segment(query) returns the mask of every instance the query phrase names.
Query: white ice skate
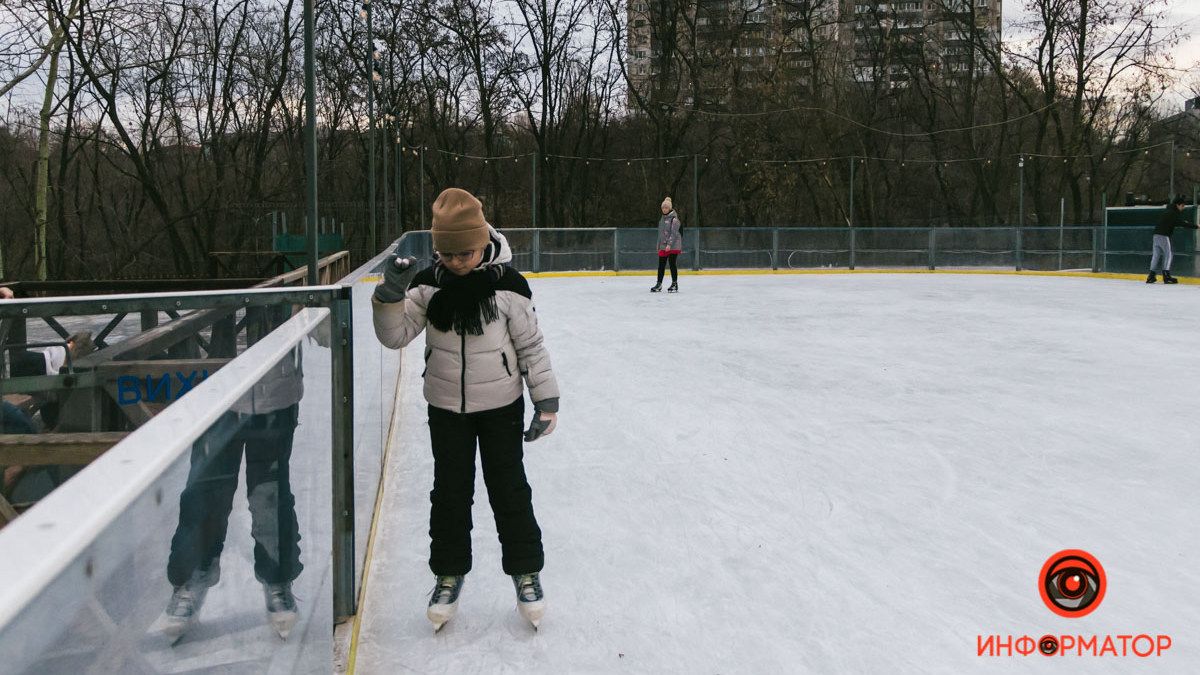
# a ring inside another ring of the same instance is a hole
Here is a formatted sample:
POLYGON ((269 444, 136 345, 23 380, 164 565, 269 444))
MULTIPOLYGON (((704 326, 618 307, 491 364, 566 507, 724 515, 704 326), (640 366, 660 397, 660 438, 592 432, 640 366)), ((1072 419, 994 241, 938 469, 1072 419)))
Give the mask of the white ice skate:
POLYGON ((220 574, 219 563, 210 570, 197 570, 185 584, 175 588, 164 612, 157 621, 156 628, 174 644, 180 640, 198 621, 199 614, 204 602, 208 589, 218 582, 220 574))
POLYGON ((456 613, 460 591, 465 581, 465 576, 448 576, 438 575, 427 609, 427 618, 433 623, 435 632, 439 631, 456 613))
POLYGON ((523 617, 532 624, 535 630, 539 629, 540 622, 545 612, 545 602, 538 572, 533 574, 513 575, 512 577, 517 597, 517 608, 523 617))
POLYGON ((296 601, 291 589, 291 583, 282 583, 280 584, 264 584, 264 592, 268 616, 273 628, 282 639, 286 640, 297 619, 296 601))

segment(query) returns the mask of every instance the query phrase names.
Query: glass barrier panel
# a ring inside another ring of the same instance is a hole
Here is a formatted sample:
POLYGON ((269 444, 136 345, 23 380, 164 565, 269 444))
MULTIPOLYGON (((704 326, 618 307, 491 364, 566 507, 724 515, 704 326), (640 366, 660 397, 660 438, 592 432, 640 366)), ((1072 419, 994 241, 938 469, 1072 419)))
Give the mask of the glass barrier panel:
POLYGON ((32 531, 53 545, 78 545, 78 550, 0 630, 0 660, 8 673, 91 672, 329 672, 332 664, 331 525, 331 363, 327 322, 318 328, 312 309, 292 320, 292 305, 262 307, 261 334, 250 333, 250 348, 286 322, 295 337, 278 336, 246 358, 256 362, 233 367, 227 376, 196 387, 199 402, 221 395, 231 402, 221 408, 172 413, 151 422, 0 533, 11 559, 36 559, 37 551, 20 551, 32 531), (99 522, 95 531, 73 532, 70 525, 92 516, 99 522), (214 420, 190 434, 185 429, 203 414, 214 420), (260 374, 251 381, 234 378, 247 364, 260 374), (71 542, 53 540, 55 528, 62 529, 71 542), (122 481, 127 475, 138 477, 132 486, 122 481), (94 517, 88 507, 100 504, 94 517))

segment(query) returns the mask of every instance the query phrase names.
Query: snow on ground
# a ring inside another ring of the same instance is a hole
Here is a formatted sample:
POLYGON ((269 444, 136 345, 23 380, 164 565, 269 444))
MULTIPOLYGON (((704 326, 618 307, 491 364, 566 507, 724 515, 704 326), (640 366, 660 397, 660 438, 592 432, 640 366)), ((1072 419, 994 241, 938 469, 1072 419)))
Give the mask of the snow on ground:
MULTIPOLYGON (((428 501, 433 468, 418 371, 404 371, 402 427, 390 461, 357 658, 357 672, 662 672, 701 673, 962 672, 967 669, 1116 672, 1156 665, 1179 673, 1200 669, 1200 545, 1196 532, 1200 387, 1199 289, 1100 279, 993 276, 855 274, 823 276, 683 276, 680 295, 649 294, 649 277, 532 279, 539 315, 563 394, 558 432, 526 447, 526 465, 548 554, 543 579, 549 609, 538 635, 523 625, 515 611, 481 477, 476 490, 473 572, 467 578, 458 617, 435 636, 423 613, 433 578, 426 565, 428 501), (1171 634, 1174 644, 1163 658, 977 657, 977 634, 1171 634), (1100 607, 1086 618, 1061 619, 1044 606, 1036 590, 1041 566, 1051 554, 1066 548, 1085 548, 1104 564, 1110 587, 1100 607)), ((408 348, 420 359, 421 338, 408 348)))

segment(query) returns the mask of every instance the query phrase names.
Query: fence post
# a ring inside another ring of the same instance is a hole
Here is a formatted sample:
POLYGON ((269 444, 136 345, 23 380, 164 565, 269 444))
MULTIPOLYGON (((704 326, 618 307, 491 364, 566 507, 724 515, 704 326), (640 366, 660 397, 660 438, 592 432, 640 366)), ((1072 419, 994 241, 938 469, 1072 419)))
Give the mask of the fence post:
POLYGON ((779 270, 779 228, 773 228, 772 237, 772 254, 771 258, 772 262, 772 270, 779 270))
POLYGON ((849 225, 852 229, 854 225, 854 210, 855 202, 854 198, 855 176, 855 168, 856 158, 852 156, 850 159, 850 167, 849 176, 850 180, 848 210, 848 217, 849 225))
POLYGON ((532 259, 531 263, 534 274, 541 271, 541 264, 540 257, 541 253, 540 236, 540 229, 534 229, 532 243, 532 259))
POLYGON ((854 271, 856 264, 856 231, 852 226, 849 229, 850 242, 849 259, 849 269, 854 271))
POLYGON ((1065 210, 1065 197, 1060 197, 1060 224, 1059 253, 1058 270, 1061 271, 1064 267, 1064 258, 1063 251, 1065 244, 1064 244, 1065 210))
POLYGON ((620 268, 619 263, 619 231, 617 228, 613 228, 613 268, 614 272, 619 271, 620 268))
POLYGON ((1018 227, 1014 229, 1014 239, 1015 267, 1015 271, 1021 271, 1023 267, 1023 255, 1022 251, 1023 247, 1023 235, 1022 228, 1018 226, 1018 227))
POLYGON ((1099 229, 1098 227, 1094 226, 1092 228, 1092 240, 1093 238, 1092 246, 1093 250, 1092 261, 1092 272, 1095 273, 1099 271, 1098 264, 1099 229))
POLYGON ((1103 235, 1102 240, 1103 252, 1101 260, 1101 271, 1107 271, 1107 264, 1108 246, 1107 242, 1108 228, 1107 196, 1106 191, 1102 193, 1102 221, 1103 235))
POLYGON ((331 308, 331 340, 333 386, 331 426, 333 430, 332 447, 332 469, 333 495, 332 499, 333 541, 332 561, 333 567, 333 602, 335 619, 354 615, 356 602, 355 583, 355 565, 354 438, 353 411, 354 402, 353 369, 353 330, 351 288, 345 285, 340 290, 331 308))
POLYGON ((700 228, 695 228, 695 249, 694 256, 693 271, 700 271, 700 253, 701 241, 700 228))
POLYGON ((929 230, 928 251, 928 269, 932 271, 935 269, 935 229, 931 226, 929 230))
POLYGON ((698 162, 698 155, 693 155, 693 173, 692 212, 689 217, 695 227, 699 225, 699 219, 698 215, 699 211, 698 206, 699 201, 698 196, 698 182, 699 177, 698 162))

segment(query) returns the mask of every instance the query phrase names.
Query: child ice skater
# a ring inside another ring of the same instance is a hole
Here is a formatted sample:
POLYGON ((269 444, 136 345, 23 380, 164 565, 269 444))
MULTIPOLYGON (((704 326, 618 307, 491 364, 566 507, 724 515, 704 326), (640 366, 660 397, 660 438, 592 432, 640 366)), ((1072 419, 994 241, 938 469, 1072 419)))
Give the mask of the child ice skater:
POLYGON ((678 291, 677 274, 677 259, 682 250, 681 224, 677 215, 673 209, 672 199, 667 196, 661 205, 662 216, 658 225, 658 265, 657 282, 650 292, 660 292, 666 266, 669 262, 671 272, 672 284, 668 289, 669 293, 678 291))
POLYGON ((1173 258, 1171 237, 1176 227, 1199 229, 1196 223, 1190 222, 1182 213, 1188 201, 1183 197, 1178 195, 1164 210, 1154 231, 1151 267, 1146 283, 1156 283, 1156 272, 1161 271, 1164 284, 1175 284, 1179 281, 1169 273, 1173 258))
POLYGON ((470 534, 477 444, 484 477, 502 549, 502 568, 513 579, 519 612, 537 628, 546 608, 539 576, 544 560, 541 538, 522 461, 524 441, 533 441, 554 431, 559 403, 559 390, 538 324, 528 283, 510 264, 512 254, 505 239, 485 221, 480 201, 463 189, 449 188, 432 205, 432 240, 437 254, 434 266, 417 272, 411 261, 393 256, 385 263, 384 280, 376 289, 372 305, 376 335, 385 347, 401 349, 427 328, 424 382, 434 463, 434 485, 431 493, 429 565, 437 580, 426 613, 437 631, 454 615, 464 580, 472 565, 470 534), (536 409, 529 430, 523 433, 524 400, 522 378, 536 409))

